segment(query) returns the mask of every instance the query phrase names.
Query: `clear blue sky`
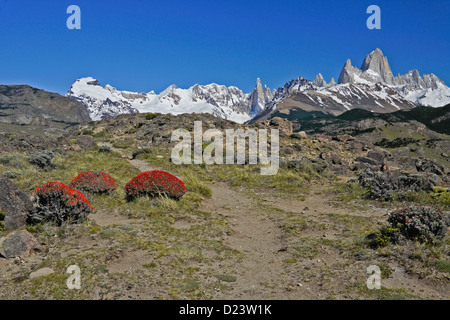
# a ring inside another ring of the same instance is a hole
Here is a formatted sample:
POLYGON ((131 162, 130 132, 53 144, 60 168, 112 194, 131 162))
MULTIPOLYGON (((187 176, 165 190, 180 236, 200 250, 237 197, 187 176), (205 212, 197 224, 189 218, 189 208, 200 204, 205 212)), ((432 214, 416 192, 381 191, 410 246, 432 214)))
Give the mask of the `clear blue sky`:
POLYGON ((449 43, 450 35, 450 0, 371 1, 235 0, 220 1, 214 0, 155 1, 137 0, 120 1, 88 0, 0 0, 0 84, 27 84, 53 92, 66 93, 76 78, 91 76, 98 79, 102 85, 110 84, 122 90, 145 92, 152 90, 160 92, 171 84, 186 88, 197 83, 203 84, 214 83, 239 86, 244 92, 250 92, 255 85, 257 76, 270 87, 275 89, 297 76, 313 79, 320 71, 328 82, 333 75, 336 81, 347 58, 351 59, 353 64, 360 68, 365 55, 378 46, 388 58, 394 75, 416 68, 423 74, 433 72, 450 85, 449 43), (81 8, 81 30, 67 30, 67 7, 73 3, 81 8), (373 3, 381 8, 381 30, 368 30, 366 9, 373 3))

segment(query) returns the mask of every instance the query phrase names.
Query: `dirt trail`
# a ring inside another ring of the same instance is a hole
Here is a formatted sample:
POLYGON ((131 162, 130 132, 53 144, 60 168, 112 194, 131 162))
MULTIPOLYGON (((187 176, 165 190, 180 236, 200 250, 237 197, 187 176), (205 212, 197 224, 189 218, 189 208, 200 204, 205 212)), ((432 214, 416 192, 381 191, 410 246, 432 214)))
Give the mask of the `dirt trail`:
POLYGON ((214 195, 202 203, 200 210, 206 211, 225 216, 228 220, 232 231, 227 236, 224 240, 225 245, 242 253, 243 257, 239 264, 234 266, 237 279, 232 291, 219 296, 218 299, 288 299, 284 286, 286 280, 282 266, 284 257, 282 235, 275 223, 255 210, 256 205, 255 201, 244 194, 234 191, 227 183, 216 183, 210 185, 214 195))
MULTIPOLYGON (((212 197, 204 200, 199 209, 226 217, 229 223, 231 230, 224 240, 225 245, 242 253, 243 258, 237 265, 233 266, 237 279, 230 292, 218 293, 217 299, 288 299, 285 288, 287 278, 283 271, 283 260, 286 256, 284 250, 281 231, 274 222, 264 215, 254 210, 257 206, 256 200, 234 190, 226 183, 208 184, 212 191, 212 197)), ((146 161, 128 158, 120 149, 113 148, 111 143, 102 143, 113 150, 120 153, 134 166, 143 172, 157 169, 150 166, 146 161)), ((219 275, 221 270, 216 270, 219 275)))
POLYGON ((114 148, 112 143, 107 142, 103 142, 98 144, 100 145, 98 146, 104 146, 110 148, 112 151, 117 152, 122 155, 122 157, 128 160, 131 164, 142 172, 148 171, 162 169, 160 168, 156 168, 150 167, 148 163, 146 161, 137 159, 131 159, 120 149, 114 148))

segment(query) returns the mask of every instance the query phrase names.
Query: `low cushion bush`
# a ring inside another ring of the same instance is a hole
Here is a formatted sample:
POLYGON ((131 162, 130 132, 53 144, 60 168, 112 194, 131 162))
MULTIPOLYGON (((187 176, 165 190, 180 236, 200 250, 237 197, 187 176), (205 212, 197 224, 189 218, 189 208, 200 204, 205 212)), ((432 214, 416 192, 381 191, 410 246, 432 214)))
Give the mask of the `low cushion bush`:
POLYGON ((76 177, 72 181, 69 185, 73 189, 85 191, 95 193, 109 193, 116 189, 116 185, 114 180, 109 174, 99 171, 89 171, 81 173, 76 177))
POLYGON ((419 206, 413 205, 413 206, 401 208, 389 214, 388 221, 393 228, 398 228, 403 235, 408 239, 423 241, 433 241, 438 239, 442 239, 445 235, 450 222, 448 215, 431 206, 419 206))
POLYGON ((171 198, 178 199, 182 197, 187 191, 183 182, 173 175, 164 171, 156 170, 141 173, 126 184, 125 191, 128 199, 131 200, 136 197, 143 196, 148 196, 153 197, 161 195, 165 195, 171 198))
POLYGON ((75 190, 64 184, 57 182, 49 182, 39 185, 34 191, 34 208, 28 217, 28 222, 32 224, 51 222, 56 224, 59 226, 65 223, 72 224, 82 222, 87 215, 93 211, 93 208, 83 194, 79 191, 75 190))

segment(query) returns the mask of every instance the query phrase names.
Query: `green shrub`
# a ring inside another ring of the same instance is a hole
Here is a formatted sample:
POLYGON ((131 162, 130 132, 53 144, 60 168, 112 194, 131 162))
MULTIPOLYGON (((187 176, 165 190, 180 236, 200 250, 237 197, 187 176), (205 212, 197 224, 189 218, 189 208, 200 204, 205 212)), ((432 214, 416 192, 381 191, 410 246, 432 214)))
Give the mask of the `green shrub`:
POLYGON ((3 231, 4 230, 4 226, 3 222, 6 216, 6 212, 5 214, 4 212, 0 210, 0 231, 3 231))
POLYGON ((431 194, 431 198, 437 202, 438 203, 444 206, 450 206, 450 191, 449 189, 437 186, 435 186, 434 188, 433 186, 433 191, 431 194))
POLYGON ((374 248, 381 248, 386 246, 390 243, 394 242, 395 243, 398 239, 398 237, 400 229, 398 228, 393 228, 389 226, 382 228, 379 233, 376 233, 374 237, 370 240, 370 246, 374 248))
POLYGON ((151 120, 155 118, 159 115, 161 114, 159 113, 148 113, 145 115, 145 119, 147 120, 151 120))
POLYGON ((412 138, 402 138, 398 137, 400 138, 396 138, 393 140, 389 140, 385 138, 378 142, 375 142, 374 145, 377 146, 385 148, 398 148, 407 146, 411 144, 419 142, 420 141, 412 138))
POLYGON ((440 260, 436 262, 436 269, 437 269, 442 272, 446 272, 449 273, 450 271, 450 261, 440 260))
POLYGON ((45 150, 37 153, 31 154, 29 161, 31 164, 36 165, 43 169, 50 168, 54 168, 55 166, 52 161, 55 155, 52 151, 45 150))
POLYGON ((94 132, 92 131, 94 130, 87 129, 83 131, 81 135, 90 135, 92 136, 94 132))
POLYGON ((4 176, 9 179, 15 179, 21 174, 15 171, 7 171, 3 173, 4 176))
POLYGON ((114 148, 125 149, 133 145, 135 141, 133 140, 135 139, 128 138, 127 139, 119 140, 113 143, 113 146, 114 148))
POLYGON ((132 159, 135 159, 141 155, 146 154, 151 154, 152 152, 152 150, 148 148, 140 148, 142 149, 138 149, 134 151, 133 151, 132 155, 132 159))

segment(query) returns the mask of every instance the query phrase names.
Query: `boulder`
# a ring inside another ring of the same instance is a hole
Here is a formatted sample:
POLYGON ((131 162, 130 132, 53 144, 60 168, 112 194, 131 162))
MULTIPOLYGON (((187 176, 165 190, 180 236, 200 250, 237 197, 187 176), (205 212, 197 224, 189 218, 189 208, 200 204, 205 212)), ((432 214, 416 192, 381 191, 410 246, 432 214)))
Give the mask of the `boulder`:
POLYGON ((378 161, 371 158, 365 157, 357 157, 355 160, 359 162, 373 166, 381 165, 384 163, 379 163, 378 161))
POLYGON ((14 182, 4 176, 0 175, 0 211, 4 213, 4 221, 2 221, 3 225, 7 230, 11 230, 19 228, 26 224, 27 215, 31 211, 33 207, 32 202, 29 196, 22 191, 14 182))
POLYGON ((0 239, 0 253, 3 257, 8 258, 12 258, 19 257, 23 258, 29 256, 33 251, 41 249, 40 248, 39 244, 32 234, 25 230, 22 230, 11 233, 6 237, 0 239))
POLYGON ((83 135, 78 138, 77 143, 82 149, 86 149, 90 148, 95 147, 98 145, 92 136, 84 135, 83 135))
POLYGON ((440 176, 444 175, 445 171, 444 167, 434 161, 422 159, 418 159, 415 161, 415 165, 418 172, 424 172, 433 173, 440 176))
POLYGON ((368 158, 375 160, 379 164, 381 165, 386 163, 387 158, 391 157, 391 156, 388 152, 372 150, 368 152, 367 157, 368 158))
POLYGON ((299 131, 301 132, 294 133, 290 135, 291 138, 302 139, 306 139, 307 137, 307 135, 305 131, 299 131))
POLYGON ((37 277, 47 276, 54 273, 55 272, 54 269, 46 267, 45 268, 39 269, 31 273, 29 277, 31 278, 29 279, 39 278, 37 277))
POLYGON ((275 117, 269 121, 269 126, 272 126, 279 130, 279 133, 282 135, 289 136, 293 134, 293 126, 291 121, 279 117, 275 117))
POLYGON ((347 142, 356 140, 353 136, 345 134, 343 135, 337 135, 332 137, 332 141, 333 140, 346 143, 347 142))
POLYGON ((331 152, 323 152, 320 154, 320 158, 323 160, 327 161, 329 164, 334 165, 342 165, 343 163, 342 159, 338 156, 335 154, 331 152))

